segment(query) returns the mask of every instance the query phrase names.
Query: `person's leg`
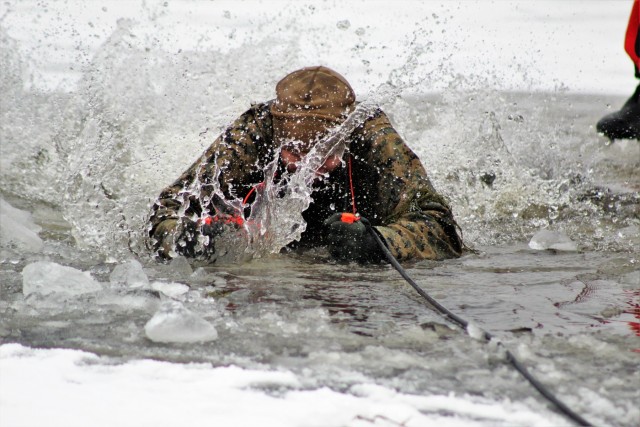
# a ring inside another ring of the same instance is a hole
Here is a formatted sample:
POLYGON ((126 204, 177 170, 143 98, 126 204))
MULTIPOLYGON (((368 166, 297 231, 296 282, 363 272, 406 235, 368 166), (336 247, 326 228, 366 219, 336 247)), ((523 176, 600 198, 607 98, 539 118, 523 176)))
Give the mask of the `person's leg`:
MULTIPOLYGON (((636 139, 640 140, 640 85, 638 85, 635 92, 619 111, 608 115, 602 118, 597 124, 597 131, 612 140, 617 139, 636 139)), ((625 49, 628 54, 634 63, 635 69, 635 76, 640 79, 640 0, 635 0, 633 4, 625 39, 625 49)))
POLYGON ((640 25, 640 0, 634 0, 625 38, 625 50, 634 63, 636 71, 636 77, 640 78, 640 39, 639 35, 640 25))

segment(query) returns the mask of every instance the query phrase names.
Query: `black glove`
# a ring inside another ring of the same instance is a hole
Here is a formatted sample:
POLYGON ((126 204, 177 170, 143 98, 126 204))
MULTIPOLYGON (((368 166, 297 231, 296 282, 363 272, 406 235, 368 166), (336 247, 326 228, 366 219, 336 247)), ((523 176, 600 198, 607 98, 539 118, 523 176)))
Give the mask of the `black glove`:
MULTIPOLYGON (((335 258, 342 261, 356 261, 362 263, 379 263, 384 257, 383 253, 374 237, 372 236, 363 222, 364 218, 356 217, 351 214, 335 213, 324 221, 326 229, 326 240, 330 254, 335 258)), ((382 242, 384 242, 383 238, 379 236, 382 242)))
POLYGON ((184 217, 176 226, 175 252, 186 257, 195 257, 196 247, 199 233, 198 230, 198 225, 193 221, 184 217))

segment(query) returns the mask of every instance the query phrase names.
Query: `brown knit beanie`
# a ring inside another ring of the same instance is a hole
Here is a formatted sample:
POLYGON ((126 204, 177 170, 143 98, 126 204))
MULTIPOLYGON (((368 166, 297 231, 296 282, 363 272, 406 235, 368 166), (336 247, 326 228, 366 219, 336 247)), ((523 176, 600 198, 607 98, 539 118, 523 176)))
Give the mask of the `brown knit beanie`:
POLYGON ((281 141, 289 139, 299 140, 305 143, 311 143, 319 136, 323 135, 328 129, 342 123, 352 109, 355 102, 355 93, 345 78, 336 72, 326 67, 318 66, 305 68, 292 72, 281 80, 276 86, 276 99, 271 106, 271 111, 273 118, 274 137, 281 141))

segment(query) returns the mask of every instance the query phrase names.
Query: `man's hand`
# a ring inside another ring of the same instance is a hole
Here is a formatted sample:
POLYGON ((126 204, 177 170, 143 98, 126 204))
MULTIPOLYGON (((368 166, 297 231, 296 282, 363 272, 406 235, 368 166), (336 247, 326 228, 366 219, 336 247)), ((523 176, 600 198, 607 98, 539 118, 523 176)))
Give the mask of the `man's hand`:
POLYGON ((361 220, 361 218, 349 213, 336 213, 325 220, 324 224, 326 228, 326 239, 330 253, 335 258, 342 261, 356 261, 362 263, 379 263, 383 258, 383 254, 374 238, 369 232, 361 220))
POLYGON ((229 215, 217 215, 213 217, 205 217, 195 221, 185 218, 180 221, 174 220, 167 220, 163 227, 164 232, 164 236, 158 252, 162 258, 172 258, 177 254, 192 258, 197 257, 209 257, 215 254, 215 239, 227 230, 237 230, 244 222, 243 218, 229 215), (173 238, 169 238, 172 234, 173 238))
POLYGON ((209 256, 215 254, 215 239, 220 235, 228 231, 237 231, 244 223, 244 218, 235 215, 219 214, 212 217, 208 216, 199 221, 200 227, 200 232, 204 239, 203 243, 204 247, 204 253, 209 256))

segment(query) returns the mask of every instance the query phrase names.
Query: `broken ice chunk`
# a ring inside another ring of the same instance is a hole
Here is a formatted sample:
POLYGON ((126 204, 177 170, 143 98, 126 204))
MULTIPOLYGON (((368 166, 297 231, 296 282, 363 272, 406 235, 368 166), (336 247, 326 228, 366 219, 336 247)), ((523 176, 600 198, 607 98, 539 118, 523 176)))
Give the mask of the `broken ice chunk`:
POLYGON ((128 262, 116 266, 110 275, 110 282, 113 284, 123 284, 132 287, 145 287, 149 285, 149 281, 147 276, 143 269, 141 263, 133 259, 128 262))
POLYGON ((180 256, 175 258, 170 262, 169 267, 175 274, 183 276, 188 276, 192 274, 193 270, 189 262, 185 257, 180 256))
POLYGON ((543 229, 536 232, 529 242, 529 248, 536 250, 546 250, 548 249, 562 251, 577 251, 578 249, 576 244, 562 231, 554 231, 546 229, 543 229))
POLYGON ((22 270, 23 282, 23 293, 25 296, 35 293, 45 295, 56 293, 71 295, 77 295, 92 292, 97 292, 103 288, 89 273, 70 267, 57 264, 53 262, 39 261, 28 265, 22 270))
POLYGON ((470 322, 467 325, 466 330, 469 336, 476 340, 480 341, 484 341, 486 339, 485 332, 482 328, 479 327, 476 323, 470 322))
POLYGON ((149 286, 153 289, 169 297, 174 298, 178 297, 188 292, 190 288, 186 285, 179 283, 171 282, 173 283, 158 282, 154 282, 149 286))
POLYGON ((144 328, 147 337, 151 340, 156 342, 175 343, 185 343, 215 340, 218 335, 216 329, 207 321, 198 315, 185 308, 181 303, 174 301, 167 301, 161 305, 160 309, 156 313, 147 323, 144 328))
POLYGON ((39 252, 43 249, 44 243, 38 235, 42 228, 34 223, 32 217, 31 213, 15 208, 0 197, 0 216, 2 219, 0 222, 0 246, 15 246, 17 249, 29 252, 39 252))

